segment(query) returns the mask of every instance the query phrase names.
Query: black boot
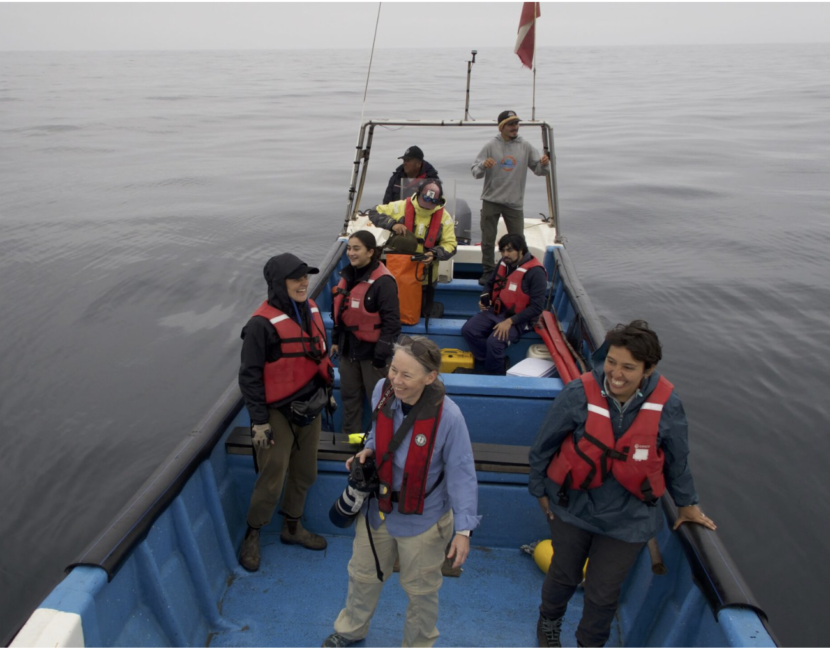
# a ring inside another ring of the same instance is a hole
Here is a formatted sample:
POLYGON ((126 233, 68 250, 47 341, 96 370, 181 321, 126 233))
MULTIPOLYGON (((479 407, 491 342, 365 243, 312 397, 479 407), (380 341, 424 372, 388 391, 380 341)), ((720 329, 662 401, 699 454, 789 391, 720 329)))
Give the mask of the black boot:
POLYGON ((560 637, 563 618, 552 620, 540 614, 537 624, 537 632, 538 646, 544 648, 557 647, 561 647, 560 637))
POLYGON ((259 529, 248 527, 246 534, 241 547, 239 558, 239 562, 242 567, 251 572, 257 571, 260 565, 260 533, 259 529))

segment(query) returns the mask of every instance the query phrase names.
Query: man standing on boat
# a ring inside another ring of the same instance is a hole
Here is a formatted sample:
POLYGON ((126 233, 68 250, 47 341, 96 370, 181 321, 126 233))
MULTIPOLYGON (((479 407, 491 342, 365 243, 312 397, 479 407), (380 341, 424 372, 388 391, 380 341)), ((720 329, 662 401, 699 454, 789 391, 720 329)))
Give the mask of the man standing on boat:
POLYGON ((483 362, 486 375, 505 375, 505 351, 508 345, 517 342, 524 331, 529 331, 544 309, 547 286, 547 273, 542 263, 529 253, 524 236, 517 234, 506 234, 499 240, 498 245, 502 258, 485 285, 485 291, 480 297, 479 306, 481 311, 465 323, 461 331, 470 348, 477 363, 483 362))
POLYGON ((584 608, 575 636, 581 647, 604 647, 618 606, 621 587, 642 548, 663 526, 663 509, 656 504, 666 490, 679 508, 674 530, 684 522, 693 522, 714 530, 717 526, 701 512, 688 460, 688 426, 683 407, 670 382, 654 371, 663 354, 657 336, 642 319, 618 326, 606 333, 607 355, 603 365, 569 383, 556 398, 541 425, 529 455, 530 472, 528 486, 550 524, 554 554, 543 585, 537 636, 540 647, 559 647, 562 622, 569 601, 583 578, 583 567, 588 559, 584 588, 584 608))
POLYGON ((399 159, 403 160, 402 164, 397 167, 390 178, 383 200, 383 205, 408 197, 416 190, 420 180, 428 178, 439 178, 438 172, 429 162, 424 160, 424 154, 421 148, 417 146, 410 146, 399 159))
POLYGON ((300 519, 303 513, 307 492, 317 477, 317 455, 321 425, 321 412, 329 403, 333 371, 326 348, 326 330, 317 306, 308 296, 309 274, 318 274, 319 270, 308 265, 292 254, 285 253, 271 258, 264 267, 264 276, 268 286, 268 297, 254 313, 242 331, 243 344, 239 374, 239 384, 252 424, 251 432, 258 474, 247 514, 248 526, 239 557, 241 566, 250 571, 258 570, 260 563, 260 529, 269 523, 285 489, 281 510, 284 518, 280 540, 286 544, 298 544, 312 550, 323 550, 328 546, 324 538, 303 528, 300 519))
POLYGON ((523 234, 524 228, 523 201, 528 167, 538 176, 549 174, 549 156, 540 154, 533 146, 518 135, 520 120, 514 111, 506 110, 498 115, 499 134, 482 149, 471 168, 472 175, 476 178, 484 178, 484 187, 481 196, 482 204, 480 226, 482 238, 482 259, 483 273, 479 281, 482 286, 486 283, 494 269, 494 249, 499 217, 503 216, 508 233, 523 234))

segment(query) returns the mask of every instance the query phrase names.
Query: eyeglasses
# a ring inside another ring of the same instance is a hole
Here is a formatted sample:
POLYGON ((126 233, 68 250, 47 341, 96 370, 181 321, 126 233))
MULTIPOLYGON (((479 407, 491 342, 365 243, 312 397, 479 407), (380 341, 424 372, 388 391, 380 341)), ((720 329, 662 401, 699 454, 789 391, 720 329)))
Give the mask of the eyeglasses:
POLYGON ((433 198, 423 194, 419 197, 423 200, 428 203, 435 204, 437 204, 436 205, 441 203, 441 198, 433 198))

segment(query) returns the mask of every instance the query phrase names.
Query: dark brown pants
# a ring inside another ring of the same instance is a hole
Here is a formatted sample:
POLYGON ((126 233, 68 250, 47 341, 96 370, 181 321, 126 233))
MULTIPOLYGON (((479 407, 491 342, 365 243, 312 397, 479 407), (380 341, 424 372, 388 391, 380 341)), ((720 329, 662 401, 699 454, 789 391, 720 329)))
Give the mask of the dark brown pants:
POLYGON ((274 437, 275 444, 265 449, 255 449, 259 472, 252 495, 247 517, 248 526, 255 528, 260 528, 269 523, 285 489, 282 507, 282 511, 292 518, 301 518, 307 493, 317 477, 317 455, 321 426, 321 415, 310 424, 302 427, 294 426, 300 449, 296 447, 295 438, 287 420, 279 411, 272 409, 270 413, 270 424, 274 437))

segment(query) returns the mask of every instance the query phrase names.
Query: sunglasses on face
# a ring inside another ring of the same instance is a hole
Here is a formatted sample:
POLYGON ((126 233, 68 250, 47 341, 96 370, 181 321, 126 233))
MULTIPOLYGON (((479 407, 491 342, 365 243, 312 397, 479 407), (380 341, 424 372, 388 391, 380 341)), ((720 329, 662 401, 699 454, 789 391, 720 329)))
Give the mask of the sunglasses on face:
POLYGON ((428 203, 435 204, 440 204, 441 200, 441 198, 435 198, 425 195, 421 195, 420 198, 424 201, 428 203))

